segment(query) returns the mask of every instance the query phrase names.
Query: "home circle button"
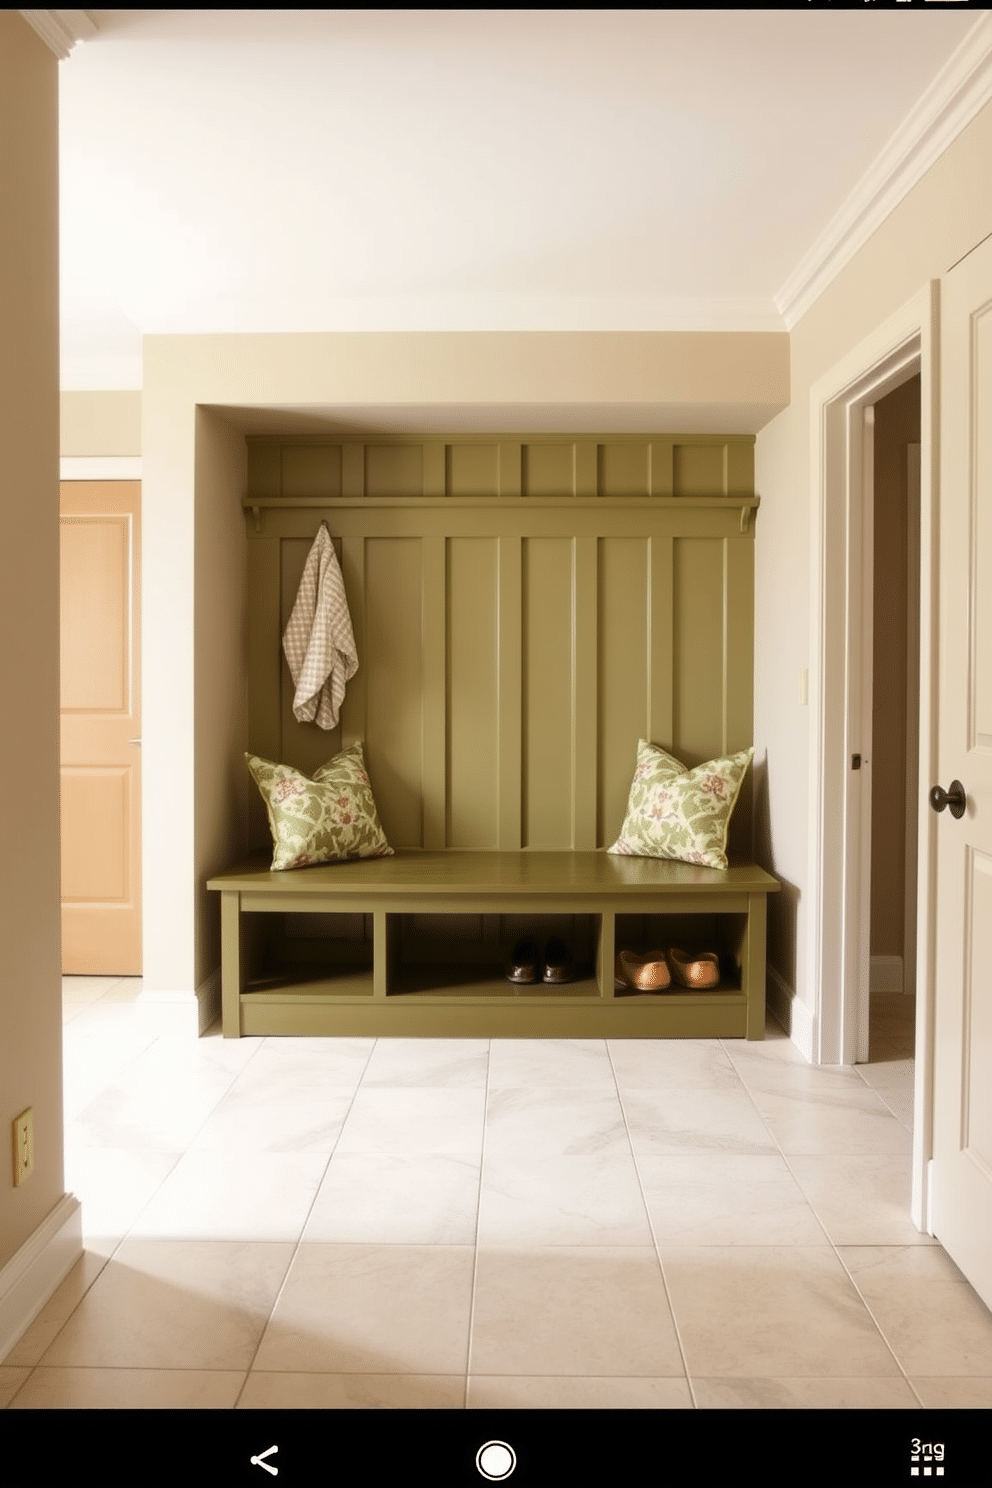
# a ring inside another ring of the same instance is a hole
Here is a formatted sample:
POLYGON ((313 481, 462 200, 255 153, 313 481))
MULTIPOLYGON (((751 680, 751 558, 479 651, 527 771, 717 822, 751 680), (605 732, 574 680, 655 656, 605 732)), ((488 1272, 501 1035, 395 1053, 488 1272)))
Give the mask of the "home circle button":
POLYGON ((511 1476, 516 1466, 516 1455, 510 1445, 500 1440, 491 1440, 480 1447, 476 1455, 476 1465, 479 1472, 486 1479, 492 1481, 503 1481, 511 1476))

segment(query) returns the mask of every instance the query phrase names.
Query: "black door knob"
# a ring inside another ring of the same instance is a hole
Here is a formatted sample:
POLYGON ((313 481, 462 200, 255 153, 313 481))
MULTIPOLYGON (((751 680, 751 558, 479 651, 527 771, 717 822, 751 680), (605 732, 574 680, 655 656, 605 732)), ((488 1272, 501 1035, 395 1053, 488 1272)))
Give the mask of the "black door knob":
POLYGON ((937 784, 929 792, 929 801, 933 811, 940 813, 948 806, 954 819, 960 819, 965 813, 967 799, 965 789, 959 780, 953 780, 947 792, 937 784))

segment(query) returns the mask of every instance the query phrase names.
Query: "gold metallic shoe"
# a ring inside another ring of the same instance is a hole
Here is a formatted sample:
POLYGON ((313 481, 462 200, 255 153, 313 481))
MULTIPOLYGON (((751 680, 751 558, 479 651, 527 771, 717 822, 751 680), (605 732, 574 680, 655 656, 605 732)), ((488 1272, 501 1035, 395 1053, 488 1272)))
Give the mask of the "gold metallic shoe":
POLYGON ((620 950, 615 963, 615 989, 648 992, 663 992, 671 986, 671 976, 664 950, 653 950, 643 955, 627 950, 620 950))
POLYGON ((677 948, 671 948, 668 953, 669 960, 674 977, 684 987, 691 990, 707 990, 716 987, 720 980, 719 958, 715 952, 707 951, 691 954, 677 948))

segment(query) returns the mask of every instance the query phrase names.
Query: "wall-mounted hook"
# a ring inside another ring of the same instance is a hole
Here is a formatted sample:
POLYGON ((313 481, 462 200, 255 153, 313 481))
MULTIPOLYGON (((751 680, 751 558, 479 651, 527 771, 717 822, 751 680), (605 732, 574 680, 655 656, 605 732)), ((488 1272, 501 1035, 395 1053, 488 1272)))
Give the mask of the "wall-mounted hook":
POLYGON ((263 529, 261 510, 260 506, 254 505, 250 507, 254 520, 255 529, 256 533, 261 533, 263 529))
POLYGON ((742 505, 740 523, 740 529, 741 533, 746 533, 749 527, 750 513, 750 508, 742 505))

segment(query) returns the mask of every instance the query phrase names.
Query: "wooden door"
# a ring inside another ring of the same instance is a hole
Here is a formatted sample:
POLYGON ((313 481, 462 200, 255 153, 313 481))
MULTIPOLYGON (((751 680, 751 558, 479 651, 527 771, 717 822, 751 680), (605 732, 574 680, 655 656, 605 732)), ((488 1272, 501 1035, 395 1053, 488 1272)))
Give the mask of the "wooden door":
POLYGON ((941 384, 939 782, 946 792, 955 780, 962 783, 968 803, 959 819, 945 806, 937 828, 936 1006, 934 1056, 934 1135, 931 1218, 932 1230, 987 1304, 992 1307, 992 240, 975 249, 943 280, 941 318, 941 384))
POLYGON ((61 485, 61 866, 63 974, 137 975, 141 973, 139 589, 140 485, 134 482, 68 482, 61 485))

